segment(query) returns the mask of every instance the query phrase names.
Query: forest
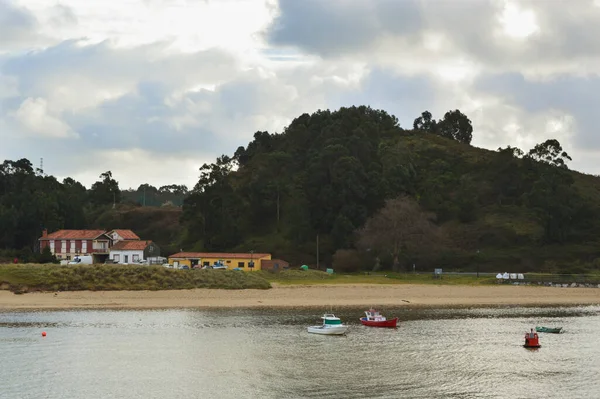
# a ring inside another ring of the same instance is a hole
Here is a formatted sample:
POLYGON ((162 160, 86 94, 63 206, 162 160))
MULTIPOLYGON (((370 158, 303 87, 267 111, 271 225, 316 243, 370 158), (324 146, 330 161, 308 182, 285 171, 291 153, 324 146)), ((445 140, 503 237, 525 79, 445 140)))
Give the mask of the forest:
POLYGON ((470 119, 458 110, 449 111, 438 121, 427 110, 417 117, 410 128, 402 128, 396 118, 384 111, 362 106, 302 114, 280 133, 256 132, 251 143, 200 167, 198 183, 191 189, 177 184, 156 188, 144 183, 136 190, 121 190, 111 172, 104 172, 89 190, 71 178, 60 181, 34 168, 28 160, 6 161, 0 166, 0 248, 25 255, 33 252, 42 228, 131 228, 143 238, 154 239, 166 252, 187 251, 265 251, 296 264, 331 266, 340 271, 367 271, 380 269, 430 271, 437 267, 445 270, 585 273, 600 268, 600 178, 570 170, 567 163, 572 159, 552 137, 527 150, 509 146, 495 151, 472 147, 473 129, 470 119))

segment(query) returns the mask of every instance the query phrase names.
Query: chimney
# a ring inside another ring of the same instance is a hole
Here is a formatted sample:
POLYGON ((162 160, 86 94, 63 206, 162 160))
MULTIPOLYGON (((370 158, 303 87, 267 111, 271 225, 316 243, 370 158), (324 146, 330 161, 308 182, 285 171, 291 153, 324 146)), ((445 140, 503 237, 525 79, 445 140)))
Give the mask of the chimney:
POLYGON ((42 238, 44 238, 48 236, 48 231, 47 229, 43 229, 42 236, 42 238))

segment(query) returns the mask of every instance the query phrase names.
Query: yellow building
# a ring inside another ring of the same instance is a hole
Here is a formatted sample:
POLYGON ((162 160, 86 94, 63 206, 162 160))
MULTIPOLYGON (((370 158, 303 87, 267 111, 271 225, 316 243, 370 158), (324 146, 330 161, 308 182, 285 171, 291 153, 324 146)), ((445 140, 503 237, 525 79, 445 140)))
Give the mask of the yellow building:
POLYGON ((168 262, 175 267, 179 267, 185 265, 191 268, 207 266, 212 266, 216 264, 223 264, 230 270, 239 268, 245 271, 258 270, 262 270, 262 261, 271 260, 271 254, 263 253, 212 253, 190 252, 181 252, 173 255, 168 258, 168 262))

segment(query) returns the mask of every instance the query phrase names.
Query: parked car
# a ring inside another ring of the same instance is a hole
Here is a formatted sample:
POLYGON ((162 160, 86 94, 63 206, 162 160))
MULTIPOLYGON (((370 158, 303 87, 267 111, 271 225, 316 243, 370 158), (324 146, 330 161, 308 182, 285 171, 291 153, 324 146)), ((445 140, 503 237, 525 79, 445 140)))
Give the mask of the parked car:
POLYGON ((89 255, 85 256, 77 256, 71 260, 68 264, 70 265, 85 264, 93 264, 93 257, 89 255))

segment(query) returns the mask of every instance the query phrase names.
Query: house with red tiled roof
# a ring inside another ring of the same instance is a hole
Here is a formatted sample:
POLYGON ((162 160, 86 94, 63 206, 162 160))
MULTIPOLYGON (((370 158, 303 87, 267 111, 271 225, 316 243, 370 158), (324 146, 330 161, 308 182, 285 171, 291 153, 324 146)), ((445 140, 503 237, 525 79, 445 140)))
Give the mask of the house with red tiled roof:
POLYGON ((132 230, 120 229, 116 229, 108 232, 107 235, 111 237, 114 243, 125 240, 140 240, 140 237, 135 234, 132 230))
POLYGON ((107 235, 105 230, 61 230, 48 234, 46 228, 39 239, 41 252, 48 246, 51 253, 61 260, 70 260, 79 255, 93 255, 95 261, 102 261, 108 257, 109 251, 112 244, 111 238, 107 235))
POLYGON ((216 264, 221 264, 227 267, 227 269, 238 269, 246 271, 261 270, 263 261, 271 260, 271 254, 267 253, 212 253, 190 252, 181 252, 170 256, 168 259, 169 264, 175 268, 179 268, 185 266, 192 268, 210 267, 216 264))
POLYGON ((110 251, 110 258, 114 263, 125 264, 134 264, 139 263, 144 260, 150 261, 150 263, 155 263, 151 261, 160 258, 160 248, 153 242, 149 240, 121 240, 113 245, 110 251))

